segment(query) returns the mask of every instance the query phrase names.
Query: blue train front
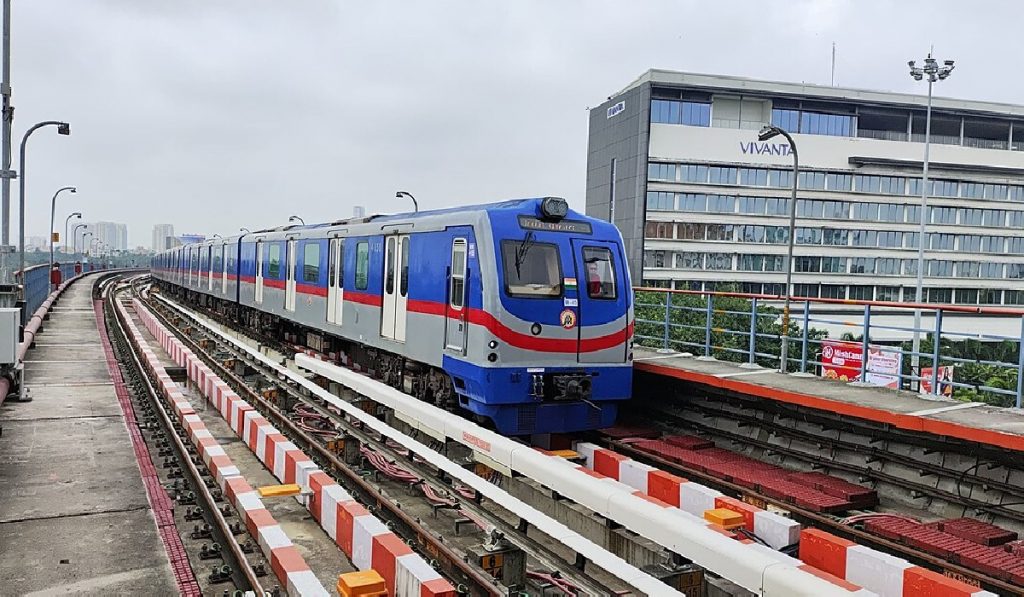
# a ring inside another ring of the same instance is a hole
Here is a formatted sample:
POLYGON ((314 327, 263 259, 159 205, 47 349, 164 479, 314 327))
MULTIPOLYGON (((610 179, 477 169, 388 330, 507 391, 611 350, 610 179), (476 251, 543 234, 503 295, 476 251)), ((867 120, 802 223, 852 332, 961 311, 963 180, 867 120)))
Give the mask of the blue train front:
POLYGON ((309 226, 287 226, 175 249, 159 257, 156 276, 167 289, 213 308, 251 328, 325 352, 419 398, 450 409, 463 408, 506 435, 571 432, 613 425, 619 404, 631 393, 633 316, 631 287, 618 231, 611 224, 570 211, 562 198, 543 198, 388 216, 377 216, 309 226))

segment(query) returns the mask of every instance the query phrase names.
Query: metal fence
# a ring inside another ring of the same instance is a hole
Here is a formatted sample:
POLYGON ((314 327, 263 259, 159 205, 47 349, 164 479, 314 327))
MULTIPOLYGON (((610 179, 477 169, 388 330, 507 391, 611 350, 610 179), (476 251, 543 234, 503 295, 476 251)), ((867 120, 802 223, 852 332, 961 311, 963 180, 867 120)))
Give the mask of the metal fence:
POLYGON ((690 352, 699 358, 735 361, 746 367, 774 367, 791 373, 820 374, 842 380, 945 395, 1020 408, 1024 391, 1024 309, 793 297, 788 333, 789 351, 785 368, 781 362, 783 296, 741 293, 635 288, 636 325, 634 338, 639 345, 666 351, 690 352), (918 309, 922 312, 920 327, 906 323, 918 309), (914 351, 909 340, 917 331, 920 350, 914 351), (836 373, 850 369, 850 375, 836 373))
MULTIPOLYGON (((25 321, 36 311, 50 293, 49 264, 40 264, 26 269, 24 278, 26 307, 25 314, 25 321)), ((67 280, 75 275, 73 262, 60 265, 63 280, 67 280)), ((83 264, 83 271, 91 271, 91 264, 83 264)), ((20 272, 15 274, 18 282, 22 284, 22 278, 20 272)))

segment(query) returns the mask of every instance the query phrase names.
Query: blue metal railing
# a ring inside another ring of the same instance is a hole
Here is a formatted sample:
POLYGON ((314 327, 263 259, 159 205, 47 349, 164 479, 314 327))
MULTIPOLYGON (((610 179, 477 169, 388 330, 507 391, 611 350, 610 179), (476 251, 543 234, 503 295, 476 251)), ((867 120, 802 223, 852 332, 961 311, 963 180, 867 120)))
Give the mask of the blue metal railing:
POLYGON ((782 296, 738 293, 635 288, 636 344, 666 351, 680 351, 742 363, 746 367, 775 367, 788 372, 815 373, 842 380, 979 400, 1021 408, 1024 381, 1024 310, 1018 309, 794 297, 788 334, 790 346, 798 344, 801 350, 790 350, 785 367, 780 361, 783 330, 780 321, 782 296), (1001 329, 1013 330, 1010 334, 987 332, 947 325, 951 315, 970 315, 981 318, 995 318, 1001 329), (919 309, 922 314, 920 327, 901 322, 919 309), (920 339, 918 351, 903 344, 916 333, 920 339), (845 359, 854 360, 852 367, 845 359))
MULTIPOLYGON (((25 321, 39 308, 51 291, 50 283, 49 264, 40 264, 26 268, 23 282, 20 271, 15 273, 16 281, 25 285, 25 290, 24 294, 26 303, 25 316, 25 321)), ((65 263, 60 266, 62 279, 66 281, 75 275, 75 263, 65 263)), ((91 264, 82 264, 83 272, 93 271, 91 264)))

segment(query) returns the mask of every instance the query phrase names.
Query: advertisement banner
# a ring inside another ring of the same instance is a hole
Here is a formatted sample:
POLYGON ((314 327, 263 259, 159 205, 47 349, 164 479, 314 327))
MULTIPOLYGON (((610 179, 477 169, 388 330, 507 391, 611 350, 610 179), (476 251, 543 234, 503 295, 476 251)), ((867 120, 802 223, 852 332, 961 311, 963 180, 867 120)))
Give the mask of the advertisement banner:
MULTIPOLYGON (((860 371, 863 359, 863 347, 861 343, 832 340, 823 340, 821 346, 821 375, 826 378, 842 381, 860 381, 860 371)), ((866 383, 895 389, 899 389, 902 363, 902 355, 899 348, 883 346, 869 346, 866 377, 866 383)))
MULTIPOLYGON (((954 386, 950 383, 954 381, 954 366, 952 365, 938 367, 938 384, 941 389, 941 395, 952 398, 954 386)), ((924 394, 932 394, 932 385, 933 367, 923 367, 921 370, 920 392, 924 394)))

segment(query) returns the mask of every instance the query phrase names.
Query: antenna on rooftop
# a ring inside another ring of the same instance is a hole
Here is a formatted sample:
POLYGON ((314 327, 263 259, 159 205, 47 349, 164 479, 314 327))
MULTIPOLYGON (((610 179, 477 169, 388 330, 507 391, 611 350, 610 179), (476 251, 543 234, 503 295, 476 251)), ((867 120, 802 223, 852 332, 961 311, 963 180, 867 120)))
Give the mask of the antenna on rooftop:
POLYGON ((835 87, 835 73, 836 51, 836 43, 834 42, 832 43, 831 66, 831 86, 835 87))

